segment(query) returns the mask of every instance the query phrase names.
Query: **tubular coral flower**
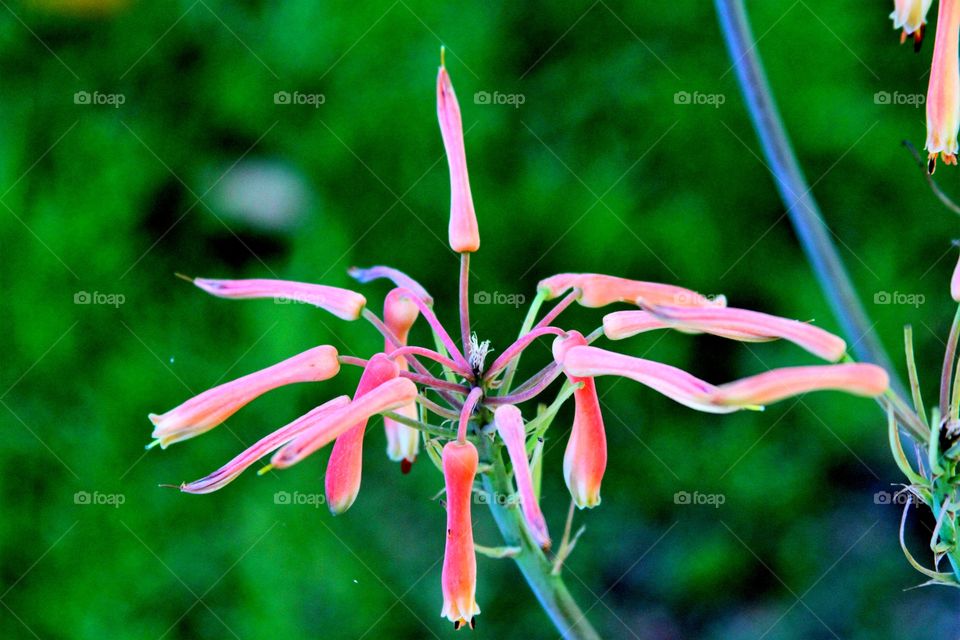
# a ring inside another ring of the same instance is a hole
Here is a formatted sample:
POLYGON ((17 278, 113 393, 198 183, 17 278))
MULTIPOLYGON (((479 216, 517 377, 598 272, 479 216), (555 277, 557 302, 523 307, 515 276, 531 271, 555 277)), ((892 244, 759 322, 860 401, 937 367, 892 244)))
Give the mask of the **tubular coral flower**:
POLYGON ((498 433, 505 444, 511 461, 520 498, 522 511, 529 530, 534 539, 540 547, 547 549, 551 543, 546 522, 535 495, 531 471, 526 449, 524 424, 520 410, 512 405, 503 405, 496 409, 494 419, 498 433))
MULTIPOLYGON (((794 343, 811 353, 828 361, 835 362, 843 356, 846 350, 846 343, 840 338, 824 330, 806 323, 759 312, 734 308, 710 308, 647 306, 648 312, 671 328, 689 333, 706 333, 741 341, 755 342, 784 339, 794 343)), ((637 322, 630 324, 629 315, 643 312, 626 311, 608 315, 620 317, 609 321, 604 317, 604 332, 610 339, 619 339, 633 334, 629 332, 637 326, 637 322)), ((638 320, 640 328, 652 322, 644 315, 638 320)))
POLYGON ((644 359, 627 356, 589 346, 576 346, 569 349, 563 356, 561 364, 568 376, 591 377, 612 375, 630 378, 655 390, 679 403, 694 409, 711 413, 729 413, 737 410, 737 407, 719 406, 710 400, 717 387, 675 367, 644 359))
POLYGON ((633 304, 640 297, 648 304, 690 306, 726 306, 726 299, 722 296, 711 299, 694 291, 682 287, 651 282, 640 281, 599 274, 562 273, 538 282, 538 290, 546 293, 546 299, 550 300, 574 288, 580 289, 582 293, 578 301, 584 307, 601 307, 617 302, 627 302, 633 304))
MULTIPOLYGON (((590 377, 568 376, 571 383, 582 385, 574 391, 575 411, 573 424, 564 457, 563 470, 567 487, 578 508, 593 508, 601 503, 600 489, 607 461, 607 449, 604 425, 594 379, 590 377)), ((588 345, 580 332, 570 331, 567 338, 559 338, 554 341, 553 350, 556 362, 563 362, 569 348, 588 345)))
POLYGON ((958 46, 960 35, 960 0, 941 0, 938 10, 937 28, 926 103, 927 129, 926 149, 929 155, 928 166, 930 174, 934 170, 938 153, 946 164, 957 165, 956 155, 958 150, 958 130, 960 126, 960 64, 958 46))
POLYGON ((894 29, 902 29, 901 38, 901 44, 906 41, 907 37, 913 35, 915 42, 915 50, 919 50, 925 31, 926 17, 933 0, 894 0, 895 7, 890 17, 893 21, 894 29))
POLYGON ((449 167, 451 190, 451 208, 449 224, 449 244, 454 251, 460 253, 474 252, 479 249, 480 241, 477 221, 469 182, 460 110, 451 81, 443 62, 443 55, 441 52, 441 65, 438 72, 437 83, 437 113, 449 167))
POLYGON ((396 378, 384 383, 353 401, 347 406, 324 417, 309 428, 300 433, 297 437, 275 453, 271 459, 271 466, 278 468, 286 468, 299 462, 314 452, 330 443, 359 422, 380 413, 394 410, 415 400, 417 396, 416 384, 406 378, 396 378))
MULTIPOLYGON (((391 460, 401 462, 401 467, 404 473, 408 472, 417 455, 419 446, 419 431, 384 416, 384 424, 387 440, 387 455, 391 460)), ((384 323, 403 345, 407 344, 409 331, 419 315, 419 308, 406 297, 401 289, 395 289, 386 295, 384 306, 384 323)), ((399 414, 412 419, 417 419, 417 403, 411 403, 397 410, 399 414)), ((407 371, 408 365, 405 358, 401 356, 395 359, 400 371, 407 371)), ((385 351, 388 355, 397 349, 390 340, 385 340, 385 351)))
POLYGON ((885 392, 889 385, 888 375, 883 369, 875 365, 858 363, 820 366, 790 367, 777 369, 720 386, 712 393, 711 400, 720 404, 734 406, 766 405, 793 396, 816 390, 836 390, 868 397, 876 397, 885 392))
POLYGON ((349 404, 350 398, 345 395, 333 399, 319 406, 293 422, 265 437, 244 451, 218 470, 199 480, 181 485, 180 490, 187 493, 204 494, 219 490, 231 482, 259 459, 289 442, 299 434, 313 426, 320 419, 334 411, 343 408, 349 404))
POLYGON ((293 383, 322 381, 336 376, 340 367, 336 349, 331 346, 319 346, 262 370, 213 388, 198 395, 164 414, 149 414, 149 418, 155 427, 152 435, 164 449, 172 443, 194 437, 216 427, 252 400, 275 388, 293 383))
POLYGON ((471 504, 473 485, 478 465, 478 452, 470 441, 451 441, 445 445, 442 451, 442 463, 446 487, 447 531, 441 583, 444 600, 441 615, 453 622, 455 630, 466 624, 473 628, 473 618, 481 612, 475 601, 476 583, 476 558, 472 531, 471 504))
POLYGON ((330 286, 279 280, 261 279, 233 280, 223 280, 196 278, 192 282, 200 288, 215 296, 235 299, 274 298, 306 303, 323 309, 345 320, 357 320, 366 304, 366 299, 360 294, 344 289, 330 286))
MULTIPOLYGON (((363 439, 368 418, 363 418, 347 431, 337 437, 332 449, 325 476, 326 502, 331 512, 336 515, 344 512, 353 504, 360 489, 362 470, 362 453, 363 439)), ((353 399, 356 400, 399 375, 399 366, 382 353, 373 356, 367 364, 359 381, 353 399)))

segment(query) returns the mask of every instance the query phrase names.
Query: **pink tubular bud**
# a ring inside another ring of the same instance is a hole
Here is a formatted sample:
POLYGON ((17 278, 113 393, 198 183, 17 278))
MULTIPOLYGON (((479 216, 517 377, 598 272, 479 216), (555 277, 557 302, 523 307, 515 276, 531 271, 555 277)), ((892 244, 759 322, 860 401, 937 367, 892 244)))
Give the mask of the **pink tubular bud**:
POLYGON ((449 224, 449 244, 456 253, 476 252, 480 245, 479 231, 471 193, 468 174, 460 110, 453 87, 445 67, 440 65, 437 80, 437 113, 449 167, 451 190, 451 208, 449 224))
POLYGON ((366 299, 361 294, 345 289, 329 286, 280 280, 259 279, 237 280, 224 280, 197 278, 192 281, 196 286, 213 295, 224 298, 239 299, 273 298, 279 301, 292 301, 306 303, 323 309, 345 320, 356 320, 360 315, 366 303, 366 299))
POLYGON ((743 407, 764 405, 811 391, 834 390, 867 397, 876 397, 885 392, 890 384, 887 373, 877 365, 857 363, 819 366, 791 367, 776 369, 720 386, 713 392, 711 399, 718 404, 743 407))
POLYGON ((582 293, 578 301, 582 305, 588 307, 600 307, 619 302, 635 304, 638 299, 642 299, 649 304, 687 306, 726 306, 726 300, 722 295, 712 299, 689 289, 672 285, 634 280, 599 274, 564 273, 539 281, 538 290, 546 294, 546 299, 552 299, 574 288, 580 289, 582 293))
POLYGON ((441 615, 453 622, 456 629, 466 624, 473 627, 473 618, 481 612, 475 600, 476 584, 476 557, 472 530, 471 507, 473 484, 478 465, 478 454, 474 445, 468 441, 463 442, 451 441, 445 445, 442 451, 442 462, 445 481, 447 517, 446 540, 441 582, 442 586, 443 604, 441 615))
POLYGON ((538 545, 543 548, 549 548, 551 543, 546 522, 534 492, 531 470, 526 451, 526 433, 520 409, 512 405, 502 405, 496 410, 494 419, 498 433, 505 444, 510 458, 518 491, 520 496, 522 512, 529 531, 538 545))

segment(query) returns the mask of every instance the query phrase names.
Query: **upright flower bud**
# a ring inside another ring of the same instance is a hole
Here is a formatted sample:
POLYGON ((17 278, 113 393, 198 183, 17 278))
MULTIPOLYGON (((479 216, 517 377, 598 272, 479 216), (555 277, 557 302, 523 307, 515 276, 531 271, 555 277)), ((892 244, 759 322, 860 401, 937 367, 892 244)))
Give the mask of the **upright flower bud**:
POLYGON ((960 127, 960 63, 957 40, 960 36, 960 0, 941 0, 939 4, 936 35, 926 103, 927 129, 926 149, 929 155, 928 169, 931 174, 935 168, 938 153, 945 164, 957 165, 958 142, 957 138, 960 127))
POLYGON ((442 577, 443 608, 440 614, 454 623, 454 628, 458 629, 465 624, 473 627, 473 617, 481 612, 475 601, 476 583, 476 558, 472 531, 471 504, 473 485, 478 465, 478 452, 470 441, 451 441, 445 445, 442 451, 442 462, 446 490, 447 532, 442 577))
POLYGON ((244 406, 270 390, 293 383, 325 380, 336 376, 340 367, 336 348, 327 345, 314 348, 267 368, 213 388, 198 395, 164 414, 149 414, 149 418, 155 427, 152 436, 158 440, 163 449, 176 442, 194 437, 216 427, 244 406))
MULTIPOLYGON (((583 386, 574 391, 575 409, 573 425, 564 456, 563 471, 567 487, 578 509, 593 508, 601 503, 600 489, 607 461, 607 449, 604 425, 594 379, 590 377, 580 377, 569 375, 569 382, 583 386)), ((555 361, 562 363, 568 350, 573 347, 588 345, 580 332, 570 331, 566 338, 558 338, 554 341, 553 350, 555 361)))
POLYGON ((914 47, 918 52, 924 36, 927 14, 933 0, 894 0, 895 7, 890 16, 894 24, 894 29, 902 29, 901 38, 901 44, 906 41, 907 37, 913 36, 915 42, 914 47))
POLYGON ((479 249, 480 241, 477 221, 469 183, 460 110, 449 76, 443 62, 443 50, 441 50, 441 63, 437 79, 437 109, 440 128, 448 161, 451 187, 451 208, 449 224, 449 242, 452 249, 459 253, 474 252, 479 249))
MULTIPOLYGON (((331 512, 336 515, 344 512, 354 503, 361 484, 363 439, 368 419, 363 419, 337 438, 332 450, 325 475, 326 502, 331 512)), ((388 381, 398 377, 399 371, 398 365, 383 354, 376 354, 368 362, 361 377, 354 395, 354 401, 388 381)))
POLYGON ((503 405, 496 410, 494 419, 498 433, 505 444, 510 458, 525 521, 532 536, 540 547, 549 548, 551 543, 546 522, 535 495, 530 465, 526 450, 526 434, 521 412, 515 405, 503 405))
MULTIPOLYGON (((401 462, 401 468, 404 473, 408 472, 417 455, 419 446, 419 431, 384 416, 384 424, 387 441, 387 455, 391 460, 401 462)), ((419 315, 419 309, 410 299, 406 297, 401 289, 395 289, 387 294, 384 304, 384 322, 402 344, 406 345, 410 329, 419 315)), ((398 408, 397 413, 412 419, 418 418, 416 402, 398 408)), ((394 360, 401 371, 405 371, 409 368, 406 359, 401 356, 394 360)), ((385 353, 390 354, 396 347, 388 338, 385 342, 385 353)))

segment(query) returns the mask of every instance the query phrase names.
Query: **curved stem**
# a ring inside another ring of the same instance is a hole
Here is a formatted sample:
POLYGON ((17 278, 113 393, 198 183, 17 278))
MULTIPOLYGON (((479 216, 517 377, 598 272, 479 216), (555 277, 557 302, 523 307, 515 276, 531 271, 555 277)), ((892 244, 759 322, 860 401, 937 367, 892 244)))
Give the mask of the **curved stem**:
MULTIPOLYGON (((833 244, 819 209, 795 156, 761 63, 742 0, 714 0, 723 33, 752 121, 782 200, 787 207, 787 213, 822 289, 843 332, 847 336, 858 359, 877 364, 891 372, 895 371, 882 345, 878 339, 857 296, 851 280, 833 244)), ((893 386, 901 397, 905 397, 903 384, 893 375, 893 386)))
MULTIPOLYGON (((599 640, 600 636, 595 631, 565 585, 562 575, 552 575, 551 563, 524 529, 519 508, 503 504, 496 500, 489 500, 489 507, 506 545, 521 547, 521 552, 513 558, 532 591, 547 615, 565 640, 599 640)), ((510 495, 513 490, 498 452, 494 452, 491 444, 486 438, 481 438, 481 451, 492 463, 492 473, 483 475, 484 489, 493 495, 510 495)))
POLYGON ((459 282, 459 310, 461 329, 462 346, 464 354, 469 358, 470 356, 470 338, 471 332, 470 327, 469 304, 469 263, 470 253, 461 253, 461 264, 459 282))

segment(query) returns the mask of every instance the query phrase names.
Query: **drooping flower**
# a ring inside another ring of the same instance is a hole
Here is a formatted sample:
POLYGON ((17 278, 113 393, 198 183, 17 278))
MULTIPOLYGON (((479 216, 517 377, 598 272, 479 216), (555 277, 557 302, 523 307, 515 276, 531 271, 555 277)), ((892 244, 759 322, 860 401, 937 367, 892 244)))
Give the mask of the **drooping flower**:
MULTIPOLYGON (((391 460, 401 462, 401 467, 404 473, 408 472, 418 453, 420 435, 417 430, 396 421, 388 417, 384 417, 384 424, 387 441, 387 455, 391 460)), ((402 345, 406 345, 410 330, 419 315, 419 308, 405 296, 402 289, 395 289, 387 294, 384 304, 384 323, 402 345)), ((415 421, 418 416, 416 402, 397 409, 397 413, 415 421)), ((404 356, 397 356, 396 363, 401 371, 408 371, 408 364, 404 356)), ((390 354, 397 348, 390 339, 385 338, 385 353, 390 354)))
POLYGON ((836 363, 846 352, 846 342, 837 336, 810 324, 759 312, 728 307, 687 307, 644 305, 647 311, 621 311, 606 315, 603 320, 604 334, 610 339, 619 340, 644 331, 666 327, 689 333, 706 333, 739 341, 760 342, 778 339, 785 339, 826 360, 836 363))
POLYGON ((893 21, 894 29, 902 29, 901 36, 901 45, 909 36, 913 36, 915 51, 919 51, 924 35, 926 27, 926 17, 933 0, 894 0, 895 9, 889 16, 893 21))
POLYGON ((549 548, 551 542, 545 519, 539 505, 534 489, 530 465, 526 450, 526 434, 521 412, 515 405, 502 405, 495 410, 494 420, 498 433, 506 446, 513 470, 522 509, 527 527, 534 539, 541 548, 549 548))
POLYGON ((456 630, 465 625, 474 626, 474 617, 481 612, 476 602, 476 557, 472 529, 471 504, 474 480, 478 465, 478 453, 474 445, 468 441, 455 440, 446 444, 442 451, 442 463, 445 481, 447 520, 445 551, 441 578, 443 598, 442 616, 453 622, 456 630))
MULTIPOLYGON (((362 419, 335 440, 327 466, 325 477, 326 502, 331 512, 336 515, 345 512, 353 504, 360 489, 362 470, 362 451, 367 419, 362 419)), ((398 364, 384 354, 376 354, 369 361, 364 370, 352 399, 356 400, 398 376, 400 371, 398 364)))
POLYGON ((468 253, 478 251, 480 244, 479 231, 469 181, 460 108, 449 76, 442 59, 437 78, 437 112, 442 136, 448 161, 451 189, 451 207, 448 232, 450 246, 456 253, 468 253))
POLYGON ((658 283, 633 280, 600 274, 584 273, 562 273, 540 281, 537 289, 545 293, 547 301, 574 289, 578 289, 582 292, 577 302, 586 307, 601 307, 618 302, 625 302, 633 304, 640 298, 650 304, 692 306, 725 306, 726 300, 722 295, 712 299, 689 289, 677 286, 658 283))
POLYGON ((960 54, 958 42, 960 38, 960 0, 941 0, 939 4, 936 35, 926 102, 927 134, 926 147, 928 154, 928 169, 931 174, 935 170, 938 153, 946 165, 957 165, 958 142, 957 138, 960 127, 960 54))
POLYGON ((256 398, 273 389, 293 383, 322 381, 336 376, 340 367, 335 347, 325 345, 314 348, 262 370, 213 388, 194 397, 177 407, 163 414, 150 414, 149 418, 154 425, 153 435, 163 449, 173 443, 193 437, 216 427, 244 406, 256 398))
POLYGON ((877 365, 856 363, 820 366, 789 367, 776 369, 720 386, 710 396, 711 401, 722 405, 738 407, 770 404, 790 397, 817 390, 836 390, 867 397, 875 397, 884 393, 889 386, 889 375, 877 365))
MULTIPOLYGON (((573 424, 564 455, 563 468, 565 482, 577 508, 593 508, 601 503, 600 489, 607 462, 607 448, 605 430, 594 378, 568 375, 569 382, 580 386, 574 393, 575 408, 573 424)), ((553 344, 554 361, 563 363, 568 350, 573 347, 587 345, 587 340, 578 332, 571 330, 566 338, 558 337, 553 344)))
POLYGON ((224 298, 239 299, 271 298, 282 301, 306 303, 323 309, 345 320, 357 320, 366 304, 364 296, 355 292, 336 287, 281 280, 259 279, 231 280, 197 278, 192 280, 196 286, 213 295, 224 298))

